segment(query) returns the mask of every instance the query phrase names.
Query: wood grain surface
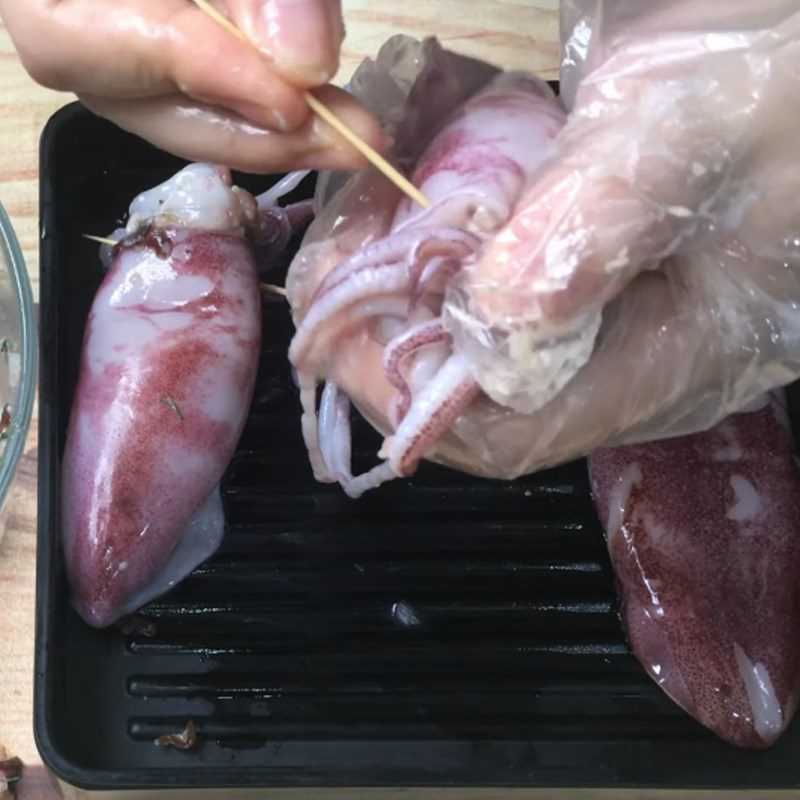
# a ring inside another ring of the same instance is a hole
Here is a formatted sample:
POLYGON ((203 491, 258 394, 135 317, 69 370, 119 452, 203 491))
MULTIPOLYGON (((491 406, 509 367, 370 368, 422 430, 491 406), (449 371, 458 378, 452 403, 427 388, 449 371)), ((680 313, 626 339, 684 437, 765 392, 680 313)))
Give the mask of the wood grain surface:
MULTIPOLYGON (((403 32, 419 37, 436 34, 452 49, 479 56, 507 67, 530 69, 551 77, 557 67, 557 0, 343 0, 348 33, 339 81, 345 81, 364 57, 372 55, 389 36, 403 32)), ((36 414, 17 481, 8 504, 8 529, 0 547, 0 743, 24 760, 28 768, 21 789, 21 798, 47 798, 56 795, 41 765, 33 740, 32 723, 33 652, 35 577, 37 423, 36 414)), ((38 303, 38 141, 44 123, 55 110, 73 98, 37 87, 22 70, 4 26, 0 26, 0 200, 10 215, 22 246, 38 303)))
MULTIPOLYGON (((36 496, 36 468, 37 448, 35 411, 34 420, 19 473, 6 504, 8 529, 0 545, 0 703, 0 743, 29 766, 20 796, 24 798, 43 798, 55 797, 34 746, 32 727, 32 713, 36 496)), ((71 98, 43 89, 33 84, 21 67, 4 27, 0 29, 0 200, 10 216, 23 250, 38 306, 38 141, 43 126, 50 115, 71 98)))

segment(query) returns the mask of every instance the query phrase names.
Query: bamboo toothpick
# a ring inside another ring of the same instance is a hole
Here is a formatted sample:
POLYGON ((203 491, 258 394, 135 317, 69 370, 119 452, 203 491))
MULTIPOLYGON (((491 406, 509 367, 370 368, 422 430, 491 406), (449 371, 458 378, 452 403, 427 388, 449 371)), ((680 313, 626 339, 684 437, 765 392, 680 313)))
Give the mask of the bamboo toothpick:
POLYGON ((312 111, 331 126, 392 182, 412 200, 424 208, 428 208, 430 204, 428 200, 416 186, 350 129, 311 93, 306 91, 305 98, 312 111))
MULTIPOLYGON (((263 292, 280 296, 287 297, 287 291, 285 288, 275 284, 262 282, 258 285, 263 292)), ((119 242, 109 238, 101 237, 90 234, 82 234, 84 238, 96 242, 112 246, 116 246, 119 242)))
POLYGON ((83 237, 87 239, 101 244, 105 244, 113 247, 120 243, 115 240, 109 238, 101 237, 89 234, 83 234, 83 237))
POLYGON ((207 0, 192 0, 197 7, 238 38, 249 44, 255 44, 238 27, 220 12, 207 0))
POLYGON ((283 297, 287 297, 287 290, 283 287, 274 284, 261 282, 259 285, 262 292, 278 295, 283 297))
MULTIPOLYGON (((306 91, 303 95, 312 111, 335 130, 413 201, 426 209, 431 204, 418 188, 376 151, 365 142, 310 92, 306 91)), ((232 22, 206 0, 191 0, 198 8, 235 36, 259 50, 258 44, 251 39, 232 22)))

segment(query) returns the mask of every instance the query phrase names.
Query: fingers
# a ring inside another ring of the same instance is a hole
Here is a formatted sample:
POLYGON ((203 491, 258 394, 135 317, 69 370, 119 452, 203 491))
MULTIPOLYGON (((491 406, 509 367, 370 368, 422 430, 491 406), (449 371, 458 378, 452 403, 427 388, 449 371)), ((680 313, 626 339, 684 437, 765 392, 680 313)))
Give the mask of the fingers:
MULTIPOLYGON (((391 137, 385 134, 373 114, 344 90, 329 85, 321 87, 313 92, 317 99, 363 141, 379 152, 385 152, 392 142, 391 137)), ((314 116, 303 131, 313 145, 314 155, 323 160, 305 166, 320 169, 359 169, 367 166, 367 160, 335 130, 318 117, 314 116)))
POLYGON ((105 5, 89 0, 74 0, 57 4, 36 2, 29 5, 3 0, 3 12, 26 67, 35 79, 49 87, 97 97, 130 98, 181 92, 201 102, 222 106, 242 115, 257 125, 278 130, 291 130, 305 123, 309 112, 300 89, 281 76, 259 50, 242 42, 186 0, 123 0, 105 5))
POLYGON ((253 40, 259 43, 279 72, 295 85, 307 87, 319 86, 329 81, 338 69, 341 44, 344 36, 344 28, 339 0, 228 0, 227 4, 233 20, 253 40))
POLYGON ((699 231, 707 213, 703 202, 716 194, 727 178, 723 168, 714 158, 715 147, 687 132, 683 140, 679 131, 653 130, 648 140, 642 140, 641 123, 626 117, 597 127, 581 118, 571 120, 558 150, 540 178, 517 208, 513 219, 487 247, 481 259, 469 272, 470 292, 477 307, 488 320, 523 321, 541 326, 546 335, 548 325, 558 326, 596 310, 615 297, 634 276, 657 265, 664 258, 677 251, 699 231))
POLYGON ((500 320, 509 323, 525 321, 546 329, 549 324, 557 325, 579 316, 591 307, 598 308, 617 293, 650 256, 664 249, 669 239, 667 227, 659 224, 656 216, 631 187, 612 177, 592 178, 590 173, 559 165, 535 187, 527 203, 522 204, 509 224, 486 248, 481 258, 468 272, 469 291, 479 312, 489 321, 500 320))
MULTIPOLYGON (((192 101, 178 93, 155 98, 145 98, 119 101, 83 94, 80 99, 94 112, 109 119, 125 129, 148 140, 158 147, 189 160, 222 163, 239 170, 264 174, 300 169, 354 169, 364 166, 362 157, 334 131, 316 117, 311 117, 294 133, 282 133, 255 126, 238 116, 216 107, 192 101)), ((346 93, 333 87, 324 87, 315 94, 366 141, 377 149, 385 149, 386 143, 384 135, 370 114, 360 106, 346 93)))
MULTIPOLYGON (((238 25, 262 45, 262 52, 239 39, 186 0, 120 0, 110 5, 91 0, 61 2, 0 0, 0 7, 25 64, 35 79, 51 88, 74 91, 95 110, 168 149, 189 157, 202 157, 263 170, 288 168, 302 160, 304 166, 355 168, 364 166, 363 157, 310 114, 303 88, 319 85, 336 71, 343 31, 339 0, 230 0, 229 7, 238 25), (266 137, 267 132, 298 133, 294 143, 277 136, 266 137), (188 119, 197 116, 203 120, 196 131, 189 131, 188 119), (167 129, 167 118, 182 132, 181 137, 167 129), (133 116, 155 111, 153 120, 133 116), (231 143, 246 145, 241 153, 231 143), (184 94, 191 101, 183 102, 176 95, 184 94)), ((320 89, 320 99, 375 148, 384 149, 387 144, 374 117, 350 97, 329 87, 320 89)))
POLYGON ((238 113, 257 125, 280 131, 294 130, 307 120, 309 112, 300 90, 279 74, 262 53, 238 39, 187 2, 184 9, 170 19, 170 54, 163 59, 165 77, 174 87, 198 101, 227 108, 238 113))

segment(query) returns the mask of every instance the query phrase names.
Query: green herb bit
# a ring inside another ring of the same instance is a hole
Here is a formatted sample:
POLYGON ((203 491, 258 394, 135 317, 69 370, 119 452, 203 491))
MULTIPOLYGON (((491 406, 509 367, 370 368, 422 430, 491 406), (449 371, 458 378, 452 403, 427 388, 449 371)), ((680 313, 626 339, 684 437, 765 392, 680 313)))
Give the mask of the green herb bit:
POLYGON ((182 423, 185 421, 185 418, 179 407, 171 395, 167 394, 166 398, 164 398, 159 401, 172 411, 176 413, 182 423))
POLYGON ((0 353, 10 353, 10 343, 9 339, 4 337, 0 341, 0 353))

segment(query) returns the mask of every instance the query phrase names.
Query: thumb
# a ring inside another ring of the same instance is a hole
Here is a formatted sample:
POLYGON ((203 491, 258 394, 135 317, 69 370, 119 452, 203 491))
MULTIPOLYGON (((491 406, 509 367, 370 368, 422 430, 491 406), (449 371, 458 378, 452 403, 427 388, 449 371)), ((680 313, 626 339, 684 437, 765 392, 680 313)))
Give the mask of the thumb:
POLYGON ((565 129, 554 156, 504 229, 487 246, 480 260, 468 270, 469 293, 480 316, 491 322, 524 322, 538 326, 546 337, 549 325, 560 326, 602 306, 617 295, 637 273, 656 267, 665 257, 677 252, 701 230, 707 211, 703 202, 717 193, 727 176, 704 165, 715 157, 688 131, 674 133, 686 136, 682 142, 668 142, 663 130, 648 140, 631 144, 638 127, 634 120, 617 120, 604 126, 586 125, 585 119, 573 117, 565 129), (692 164, 701 164, 702 176, 692 173, 692 164))
POLYGON ((258 42, 282 75, 297 86, 310 87, 322 85, 331 79, 338 70, 340 49, 344 34, 340 0, 227 0, 227 6, 234 21, 251 39, 258 42))

